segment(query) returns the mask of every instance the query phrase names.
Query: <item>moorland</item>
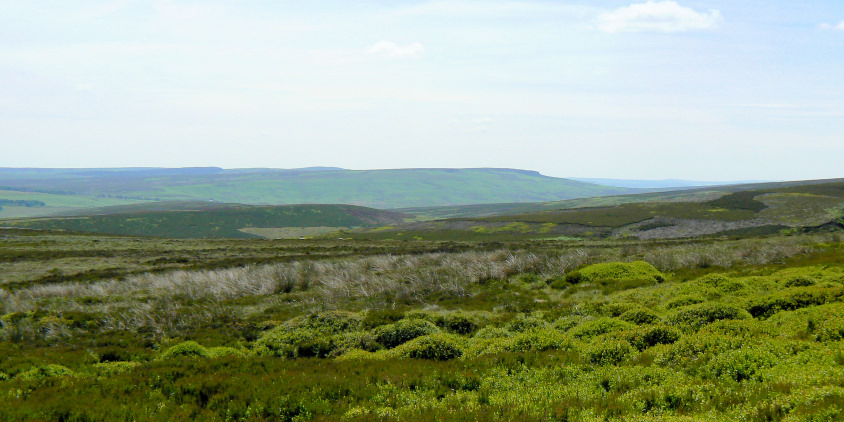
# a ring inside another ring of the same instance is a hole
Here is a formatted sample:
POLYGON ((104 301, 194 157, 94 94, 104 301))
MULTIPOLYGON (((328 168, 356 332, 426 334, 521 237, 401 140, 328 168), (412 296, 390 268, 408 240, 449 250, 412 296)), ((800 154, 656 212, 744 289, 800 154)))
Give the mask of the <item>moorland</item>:
POLYGON ((315 214, 311 205, 286 208, 212 204, 201 207, 195 202, 126 204, 58 217, 2 220, 0 242, 0 420, 580 420, 691 421, 695 420, 820 421, 844 419, 844 247, 842 182, 838 180, 803 183, 750 185, 534 203, 472 205, 383 211, 332 205, 315 214), (343 227, 341 231, 303 235, 293 239, 240 236, 248 225, 260 228, 343 227), (165 236, 191 221, 204 221, 184 236, 165 236), (220 226, 231 235, 210 236, 207 228, 220 226), (141 233, 115 232, 120 227, 142 227, 141 233), (343 224, 327 224, 326 214, 343 224))

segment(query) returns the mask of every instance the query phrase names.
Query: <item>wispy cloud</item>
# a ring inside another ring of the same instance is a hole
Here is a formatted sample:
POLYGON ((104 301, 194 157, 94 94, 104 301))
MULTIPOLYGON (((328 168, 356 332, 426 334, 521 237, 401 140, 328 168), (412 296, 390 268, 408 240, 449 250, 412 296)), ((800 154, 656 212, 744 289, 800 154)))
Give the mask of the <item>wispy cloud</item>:
POLYGON ((844 21, 842 21, 837 24, 823 23, 818 26, 820 29, 825 30, 835 30, 844 31, 844 21))
POLYGON ((374 55, 392 58, 420 58, 426 49, 421 43, 417 42, 404 45, 400 45, 394 42, 382 40, 368 47, 367 52, 374 55))
POLYGON ((617 9, 599 16, 598 21, 600 30, 611 33, 624 32, 681 32, 695 30, 710 30, 716 28, 722 20, 720 12, 716 10, 710 10, 706 12, 698 12, 690 8, 684 7, 673 1, 665 1, 659 2, 649 1, 645 3, 639 3, 617 9))

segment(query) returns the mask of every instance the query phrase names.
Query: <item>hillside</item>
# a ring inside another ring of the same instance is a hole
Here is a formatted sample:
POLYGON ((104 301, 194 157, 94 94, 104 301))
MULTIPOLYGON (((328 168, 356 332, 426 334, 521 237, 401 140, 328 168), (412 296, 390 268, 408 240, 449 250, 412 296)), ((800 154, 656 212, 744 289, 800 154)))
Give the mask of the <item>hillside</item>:
MULTIPOLYGON (((535 202, 640 192, 634 189, 610 187, 541 175, 537 172, 508 169, 438 169, 348 170, 332 168, 315 168, 288 170, 270 169, 247 169, 227 170, 216 168, 180 169, 0 169, 0 190, 58 195, 62 198, 76 196, 127 201, 208 201, 262 205, 300 204, 307 203, 334 204, 342 203, 386 209, 412 207, 517 202, 535 202)), ((11 216, 0 213, 0 218, 11 216)))
POLYGON ((13 227, 48 230, 63 230, 76 232, 178 238, 295 238, 327 233, 343 229, 377 226, 402 222, 409 216, 398 213, 348 205, 307 205, 255 206, 235 204, 177 203, 161 203, 97 209, 95 213, 72 216, 6 220, 2 224, 13 227))
MULTIPOLYGON (((745 185, 731 188, 733 192, 710 190, 687 191, 586 199, 550 203, 481 205, 469 207, 449 207, 444 210, 421 209, 414 212, 429 218, 433 215, 458 215, 474 212, 481 216, 459 217, 409 223, 369 230, 359 230, 347 236, 364 239, 385 239, 466 240, 470 239, 503 240, 535 238, 573 237, 582 238, 633 237, 646 239, 695 237, 705 235, 765 234, 811 230, 841 229, 844 215, 844 181, 838 179, 831 181, 795 182, 745 185)), ((413 208, 403 211, 413 213, 413 208)))

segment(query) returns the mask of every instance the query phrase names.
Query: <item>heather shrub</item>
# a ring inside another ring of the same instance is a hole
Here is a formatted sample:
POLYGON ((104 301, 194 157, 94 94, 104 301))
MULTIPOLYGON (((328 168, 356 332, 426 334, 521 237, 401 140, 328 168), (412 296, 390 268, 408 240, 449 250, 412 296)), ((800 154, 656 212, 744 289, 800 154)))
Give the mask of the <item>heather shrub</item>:
POLYGON ((64 366, 53 364, 47 364, 49 365, 35 367, 27 371, 18 374, 15 378, 16 380, 29 381, 35 381, 49 378, 64 377, 70 377, 75 376, 75 372, 64 366))
POLYGON ((694 334, 683 336, 665 349, 655 362, 660 365, 678 368, 691 373, 695 372, 698 365, 703 362, 707 362, 713 358, 727 351, 742 348, 747 342, 743 339, 721 334, 699 332, 694 334))
POLYGON ((536 351, 567 349, 573 349, 574 347, 570 337, 556 330, 550 329, 537 329, 528 331, 518 334, 511 338, 505 348, 509 351, 517 352, 536 351))
POLYGON ((226 356, 241 357, 248 357, 249 353, 247 350, 230 347, 211 347, 207 349, 209 358, 217 358, 226 356))
POLYGON ((462 339, 453 335, 442 333, 436 333, 417 337, 400 345, 387 354, 391 356, 444 361, 461 357, 463 353, 462 339))
POLYGON ((342 311, 326 311, 328 312, 315 313, 294 318, 284 324, 290 330, 310 330, 324 334, 332 334, 350 331, 355 331, 361 329, 364 319, 359 315, 354 313, 342 311))
POLYGON ((332 353, 336 355, 343 353, 348 350, 355 349, 359 349, 371 352, 374 352, 383 348, 383 347, 378 341, 374 333, 370 331, 356 331, 354 332, 347 332, 334 335, 331 338, 335 345, 335 349, 332 353))
POLYGON ((720 273, 711 273, 698 278, 690 282, 709 286, 717 288, 733 280, 729 277, 720 273))
POLYGON ((627 341, 635 348, 640 351, 647 349, 660 344, 672 344, 678 340, 683 335, 677 328, 666 326, 650 326, 648 327, 641 327, 631 331, 625 336, 627 341))
POLYGON ((813 278, 808 276, 802 275, 798 275, 790 278, 785 281, 784 287, 788 288, 793 287, 805 287, 817 285, 817 281, 813 278))
POLYGON ((751 317, 746 311, 735 306, 719 303, 703 303, 701 304, 689 306, 675 312, 667 318, 667 324, 672 325, 695 329, 707 324, 720 320, 745 319, 751 317))
POLYGON ((513 332, 522 332, 536 329, 548 327, 548 322, 542 319, 532 316, 519 314, 506 325, 506 329, 513 332))
POLYGON ((830 302, 840 302, 844 296, 844 287, 834 287, 828 288, 816 286, 810 287, 797 287, 775 293, 767 296, 750 300, 746 306, 749 313, 755 317, 760 318, 767 318, 776 313, 782 311, 789 311, 807 307, 820 305, 830 302))
POLYGON ((374 353, 366 350, 356 349, 349 349, 335 359, 338 361, 346 361, 369 360, 383 360, 387 358, 383 353, 374 353))
POLYGON ((177 357, 209 357, 210 355, 208 349, 194 341, 186 341, 170 347, 161 354, 160 358, 165 359, 177 357))
POLYGON ((704 371, 712 374, 716 377, 733 380, 738 382, 747 381, 762 381, 763 379, 760 372, 765 369, 773 367, 777 364, 777 358, 767 351, 747 348, 729 351, 714 358, 707 366, 704 371))
POLYGON ((646 325, 653 324, 660 320, 660 316, 648 309, 644 308, 635 308, 637 309, 632 309, 620 315, 619 319, 635 324, 640 325, 646 325))
POLYGON ((607 365, 617 365, 631 358, 635 355, 635 349, 629 343, 622 341, 612 340, 605 342, 601 342, 591 347, 585 351, 585 356, 587 361, 593 364, 602 366, 607 365))
POLYGON ((392 324, 377 327, 374 332, 376 340, 386 348, 393 348, 406 342, 418 337, 439 332, 441 330, 431 322, 421 319, 404 319, 392 324))
POLYGON ((572 337, 579 338, 591 338, 605 333, 618 332, 632 329, 636 327, 634 324, 614 318, 607 318, 605 317, 585 322, 570 330, 569 332, 572 337))
POLYGON ((665 305, 666 309, 672 309, 687 306, 693 305, 705 302, 707 300, 699 296, 683 295, 675 298, 669 301, 665 305))
POLYGON ((513 337, 511 336, 515 335, 510 331, 504 328, 488 326, 481 329, 476 332, 473 337, 480 339, 505 338, 513 337))
POLYGON ((567 274, 566 281, 572 284, 577 284, 587 282, 595 282, 599 280, 611 281, 632 280, 650 280, 656 282, 661 282, 665 280, 665 276, 650 264, 643 261, 635 261, 633 262, 616 262, 593 264, 567 274))
POLYGON ((332 339, 321 334, 307 329, 300 329, 288 331, 287 327, 282 326, 268 332, 255 341, 253 348, 257 354, 288 358, 307 357, 325 357, 330 355, 337 346, 332 339))
POLYGON ((93 367, 95 374, 100 377, 107 377, 124 373, 130 371, 134 368, 138 367, 141 363, 135 362, 114 361, 116 362, 103 362, 94 364, 93 367))

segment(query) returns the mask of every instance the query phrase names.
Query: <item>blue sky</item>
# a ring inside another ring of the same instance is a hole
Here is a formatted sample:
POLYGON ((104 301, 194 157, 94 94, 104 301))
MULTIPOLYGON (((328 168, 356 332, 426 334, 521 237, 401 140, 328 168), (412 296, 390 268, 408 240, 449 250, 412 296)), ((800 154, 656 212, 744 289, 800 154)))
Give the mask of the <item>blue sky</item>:
POLYGON ((336 2, 242 1, 29 1, 0 1, 0 167, 200 166, 289 168, 322 165, 357 169, 423 167, 510 167, 537 170, 549 176, 721 180, 775 180, 844 177, 844 1, 720 1, 459 1, 437 2, 387 1, 336 2))

